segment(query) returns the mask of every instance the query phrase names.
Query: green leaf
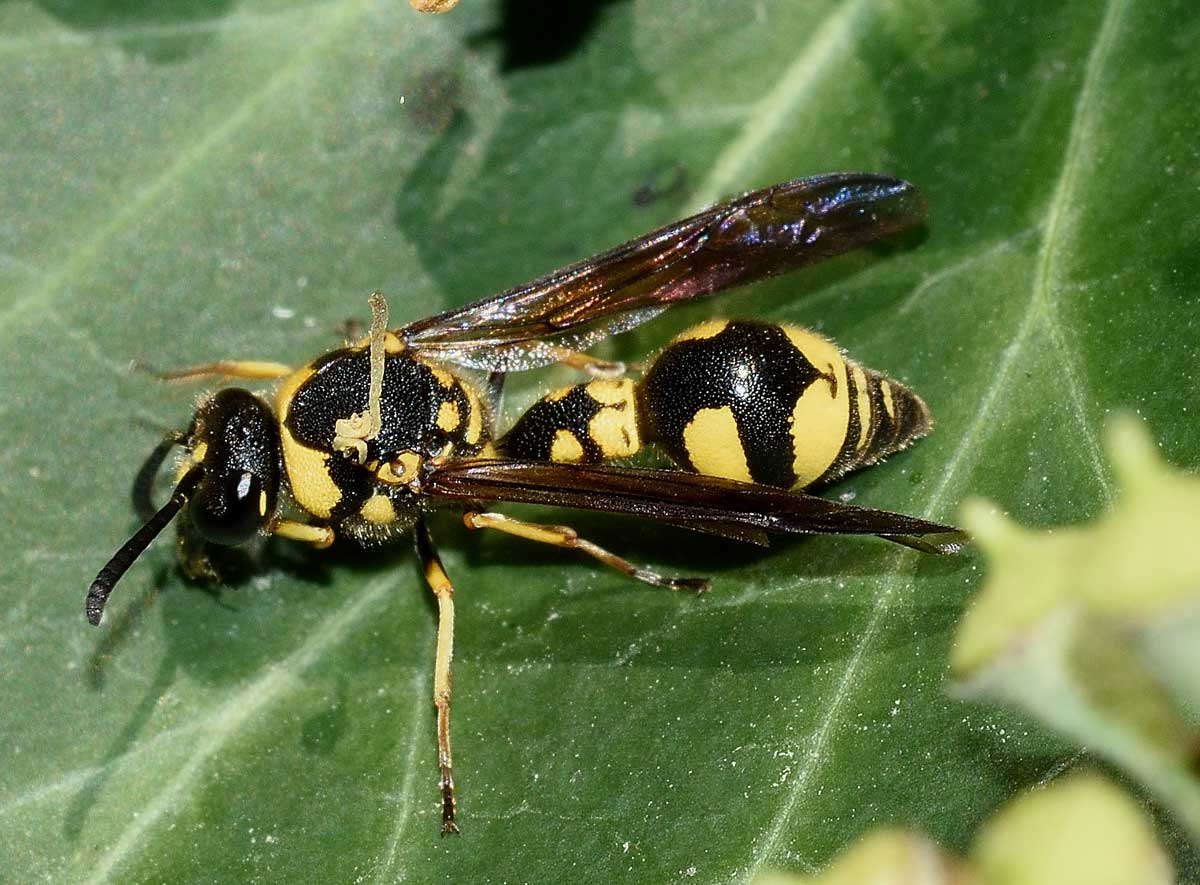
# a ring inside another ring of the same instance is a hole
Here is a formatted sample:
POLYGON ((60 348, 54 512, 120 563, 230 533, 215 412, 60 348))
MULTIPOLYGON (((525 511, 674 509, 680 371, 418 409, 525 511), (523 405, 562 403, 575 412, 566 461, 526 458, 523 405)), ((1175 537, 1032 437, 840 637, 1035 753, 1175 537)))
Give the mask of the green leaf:
MULTIPOLYGON (((1200 465, 1194 418, 1200 311, 1197 22, 1188 3, 790 2, 695 4, 683 0, 551 5, 539 17, 508 4, 465 1, 447 16, 418 16, 401 0, 201 0, 154 4, 11 0, 0 6, 0 280, 2 524, 0 855, 12 880, 355 879, 378 881, 744 880, 766 865, 811 872, 875 823, 909 824, 956 848, 1007 795, 1071 767, 1079 756, 1021 718, 947 700, 942 689, 952 628, 981 575, 977 553, 935 560, 867 539, 812 538, 760 551, 626 523, 552 513, 633 560, 716 579, 706 598, 649 591, 581 560, 502 537, 468 537, 450 515, 433 526, 459 593, 454 728, 463 836, 439 839, 431 678, 434 632, 432 603, 406 547, 320 556, 272 543, 249 575, 217 593, 188 585, 163 540, 126 577, 99 632, 85 625, 82 595, 98 568, 137 525, 127 502, 130 479, 162 430, 187 422, 197 390, 158 384, 132 362, 167 367, 240 356, 302 363, 337 343, 343 320, 366 317, 366 293, 387 291, 396 322, 485 295, 617 243, 727 193, 819 171, 888 171, 919 183, 931 202, 928 239, 907 250, 852 256, 663 318, 612 343, 612 354, 643 356, 687 323, 714 312, 804 322, 832 336, 862 362, 911 383, 940 422, 930 439, 829 493, 945 520, 968 494, 986 495, 1025 524, 1052 525, 1100 513, 1113 493, 1096 434, 1109 409, 1139 409, 1175 465, 1200 465)), ((546 371, 513 381, 512 409, 565 376, 546 371)), ((1194 853, 1169 831, 1182 879, 1200 876, 1194 853)))

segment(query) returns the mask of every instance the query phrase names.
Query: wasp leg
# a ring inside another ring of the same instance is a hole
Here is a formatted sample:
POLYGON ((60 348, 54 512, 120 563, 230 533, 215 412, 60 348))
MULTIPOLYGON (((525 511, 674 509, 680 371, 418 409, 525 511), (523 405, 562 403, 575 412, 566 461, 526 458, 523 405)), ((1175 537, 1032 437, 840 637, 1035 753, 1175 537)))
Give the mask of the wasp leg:
POLYGON ((471 511, 463 515, 464 522, 468 528, 475 529, 492 528, 519 537, 538 542, 581 551, 632 578, 645 583, 675 590, 684 589, 706 590, 710 584, 709 579, 665 577, 647 569, 641 568, 593 543, 579 537, 575 530, 567 526, 547 525, 527 522, 496 513, 471 511))
POLYGON ((272 520, 267 529, 269 533, 293 540, 307 543, 318 549, 323 549, 329 547, 335 539, 335 534, 332 528, 325 526, 317 526, 288 519, 279 518, 272 520))
POLYGON ((497 371, 493 371, 488 374, 486 381, 485 388, 487 392, 488 401, 492 403, 494 414, 502 414, 503 393, 506 377, 506 373, 497 371))
POLYGON ((345 320, 334 328, 343 338, 347 345, 351 345, 359 341, 363 335, 363 324, 361 318, 355 317, 345 320))
POLYGON ((627 367, 624 362, 606 360, 584 353, 572 350, 568 348, 554 346, 552 350, 557 362, 586 373, 592 377, 600 379, 614 379, 622 377, 626 373, 627 367))
POLYGON ((180 568, 186 577, 192 580, 215 584, 221 580, 221 575, 208 553, 205 542, 200 538, 191 525, 188 513, 185 508, 181 513, 178 519, 177 549, 180 568))
POLYGON ((278 362, 247 360, 225 360, 207 364, 164 371, 152 372, 161 380, 190 380, 211 377, 233 378, 253 380, 269 380, 285 377, 294 371, 293 367, 278 362))
POLYGON ((440 778, 439 783, 442 799, 442 834, 459 832, 455 821, 456 801, 452 770, 450 731, 451 667, 453 652, 454 617, 453 588, 436 551, 424 520, 419 520, 415 529, 416 548, 421 560, 425 577, 436 598, 438 607, 438 625, 435 662, 433 699, 437 712, 437 726, 440 778))

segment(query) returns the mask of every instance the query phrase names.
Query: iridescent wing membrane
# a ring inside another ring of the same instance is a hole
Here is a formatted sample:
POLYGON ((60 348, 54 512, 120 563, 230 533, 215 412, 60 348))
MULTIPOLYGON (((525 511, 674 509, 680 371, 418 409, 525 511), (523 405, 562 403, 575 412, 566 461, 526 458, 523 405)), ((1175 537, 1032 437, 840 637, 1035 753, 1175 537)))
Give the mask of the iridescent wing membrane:
POLYGON ((794 180, 740 196, 527 284, 486 299, 415 322, 397 331, 406 344, 435 358, 478 369, 508 372, 543 366, 560 360, 562 349, 583 350, 606 336, 630 329, 675 304, 695 300, 727 288, 786 272, 842 253, 921 223, 925 202, 913 185, 895 178, 865 173, 839 173, 794 180))

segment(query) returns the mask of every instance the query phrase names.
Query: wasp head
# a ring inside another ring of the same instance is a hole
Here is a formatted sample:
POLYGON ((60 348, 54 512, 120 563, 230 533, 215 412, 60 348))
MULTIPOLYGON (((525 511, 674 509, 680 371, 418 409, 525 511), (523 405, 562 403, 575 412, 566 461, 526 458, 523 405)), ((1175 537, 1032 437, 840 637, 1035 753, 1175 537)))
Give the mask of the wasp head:
POLYGON ((267 526, 275 511, 279 485, 280 440, 274 415, 264 402, 246 390, 231 388, 220 391, 203 402, 197 411, 190 440, 190 452, 185 471, 197 466, 203 472, 189 504, 188 514, 191 524, 204 539, 221 545, 234 545, 246 542, 267 526))
POLYGON ((91 584, 86 601, 86 614, 91 624, 99 624, 108 597, 121 576, 186 504, 191 527, 204 539, 222 545, 242 544, 266 528, 275 514, 280 478, 280 440, 274 414, 265 402, 244 389, 228 388, 202 400, 188 433, 174 433, 155 449, 139 473, 133 491, 134 506, 147 514, 146 522, 116 553, 91 584), (174 445, 186 445, 189 451, 182 463, 170 501, 155 511, 150 501, 150 491, 159 468, 174 445))

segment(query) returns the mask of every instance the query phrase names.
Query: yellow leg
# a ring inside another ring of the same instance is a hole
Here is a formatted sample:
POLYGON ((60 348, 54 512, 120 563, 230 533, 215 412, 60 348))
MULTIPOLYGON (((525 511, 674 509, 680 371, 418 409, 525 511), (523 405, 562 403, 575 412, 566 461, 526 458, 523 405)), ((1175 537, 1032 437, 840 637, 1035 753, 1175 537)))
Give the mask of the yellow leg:
POLYGON ((416 527, 416 544, 426 579, 435 596, 438 607, 438 626, 435 659, 433 698, 437 713, 437 726, 440 778, 439 782, 442 798, 442 834, 459 832, 455 821, 456 801, 452 770, 450 731, 451 667, 453 653, 454 617, 453 588, 435 549, 425 523, 421 520, 416 527))
POLYGON ((622 362, 605 360, 585 353, 571 350, 569 348, 554 346, 552 350, 558 362, 584 372, 595 378, 608 379, 621 378, 626 372, 626 364, 622 362))
POLYGON ((464 523, 471 529, 491 528, 529 540, 584 552, 608 566, 644 583, 674 589, 689 589, 704 590, 708 588, 709 580, 701 578, 681 578, 665 577, 644 568, 640 568, 593 543, 579 537, 571 527, 531 523, 494 513, 467 512, 464 516, 464 523))
POLYGON ((279 518, 272 521, 268 528, 269 532, 278 536, 310 544, 319 550, 329 547, 335 539, 335 534, 332 528, 325 526, 316 526, 288 519, 279 518))
POLYGON ((293 372, 293 368, 281 363, 266 361, 240 360, 227 360, 201 365, 153 373, 163 380, 189 380, 213 377, 233 378, 255 380, 269 380, 285 377, 293 372))

